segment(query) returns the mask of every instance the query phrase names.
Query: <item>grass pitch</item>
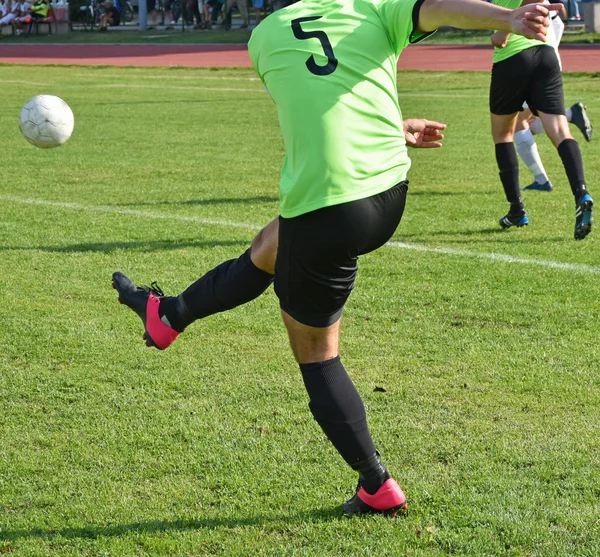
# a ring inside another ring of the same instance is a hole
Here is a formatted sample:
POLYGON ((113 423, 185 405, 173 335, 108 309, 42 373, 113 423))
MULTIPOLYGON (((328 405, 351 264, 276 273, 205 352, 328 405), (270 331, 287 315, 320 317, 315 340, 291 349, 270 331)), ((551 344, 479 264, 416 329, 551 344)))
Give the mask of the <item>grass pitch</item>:
MULTIPOLYGON (((406 518, 345 519, 339 505, 353 490, 356 478, 335 453, 310 416, 300 374, 292 358, 272 290, 250 304, 194 324, 173 347, 163 353, 143 347, 141 322, 117 302, 110 284, 111 273, 119 269, 143 284, 156 279, 168 293, 177 293, 215 264, 242 253, 257 230, 277 214, 277 182, 283 151, 273 104, 251 71, 5 66, 0 67, 1 238, 0 355, 0 553, 23 556, 178 555, 412 555, 597 556, 600 552, 600 433, 598 283, 600 271, 599 230, 580 243, 573 240, 574 204, 558 158, 546 137, 537 142, 556 192, 524 192, 531 226, 502 233, 496 223, 508 208, 497 176, 487 114, 488 74, 402 72, 398 81, 403 114, 437 119, 449 123, 444 149, 414 152, 406 214, 391 244, 362 259, 359 277, 343 321, 342 356, 367 405, 372 432, 388 466, 407 492, 411 508, 406 518), (77 121, 72 139, 58 150, 37 150, 20 137, 17 114, 26 100, 39 92, 59 95, 72 106, 77 121)), ((566 76, 566 102, 585 101, 593 120, 600 120, 597 77, 566 76)), ((598 139, 581 145, 591 192, 600 200, 598 139)))

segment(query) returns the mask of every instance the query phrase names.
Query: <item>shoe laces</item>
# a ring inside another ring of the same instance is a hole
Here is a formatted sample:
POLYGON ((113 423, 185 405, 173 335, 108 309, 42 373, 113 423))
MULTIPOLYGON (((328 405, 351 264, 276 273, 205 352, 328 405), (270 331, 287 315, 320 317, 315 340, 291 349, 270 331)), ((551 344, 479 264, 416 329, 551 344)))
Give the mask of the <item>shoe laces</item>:
POLYGON ((153 294, 158 297, 165 297, 165 293, 164 292, 157 283, 156 281, 153 281, 150 286, 141 286, 141 289, 153 294))

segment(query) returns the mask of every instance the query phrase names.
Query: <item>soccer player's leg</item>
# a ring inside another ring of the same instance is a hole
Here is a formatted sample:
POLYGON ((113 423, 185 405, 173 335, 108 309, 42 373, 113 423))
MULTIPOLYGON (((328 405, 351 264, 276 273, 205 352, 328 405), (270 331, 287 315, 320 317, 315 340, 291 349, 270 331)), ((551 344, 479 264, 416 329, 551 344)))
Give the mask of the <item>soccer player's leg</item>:
POLYGON ((532 174, 534 178, 534 182, 523 188, 523 190, 548 191, 552 191, 553 187, 548 177, 540 157, 534 136, 530 129, 530 123, 538 119, 531 112, 529 108, 525 108, 518 114, 514 138, 517 152, 532 174))
POLYGON ((540 116, 549 137, 557 149, 565 170, 574 197, 576 209, 574 237, 577 241, 586 238, 591 231, 593 220, 593 199, 589 193, 587 188, 581 151, 577 141, 572 137, 565 115, 557 114, 548 114, 540 111, 540 116))
POLYGON ((294 355, 298 363, 309 398, 309 407, 316 421, 341 456, 359 474, 359 485, 354 495, 342 507, 346 514, 378 513, 392 515, 406 508, 406 496, 381 461, 368 428, 364 404, 339 356, 339 325, 344 305, 352 290, 357 270, 357 257, 382 245, 391 237, 402 215, 407 187, 404 182, 378 196, 327 208, 280 221, 280 241, 275 274, 275 291, 280 301, 283 319, 294 355))
POLYGON ((499 175, 505 194, 506 198, 510 205, 508 213, 500 219, 499 224, 504 230, 513 226, 519 227, 526 226, 529 222, 520 193, 519 180, 519 171, 517 154, 513 140, 513 132, 517 114, 507 115, 501 115, 491 114, 492 134, 495 145, 496 160, 499 168, 499 175))
POLYGON ((226 311, 254 299, 263 293, 273 281, 278 239, 278 218, 261 230, 254 239, 251 247, 238 258, 223 262, 201 277, 177 297, 166 296, 155 283, 149 287, 138 287, 128 277, 118 272, 113 274, 113 287, 118 291, 119 301, 132 309, 141 319, 145 327, 144 338, 146 345, 164 349, 171 345, 183 330, 194 321, 222 311, 226 311))
POLYGON ((570 131, 564 107, 564 98, 562 74, 552 48, 541 48, 537 53, 537 63, 535 67, 535 85, 528 100, 530 105, 535 107, 546 132, 551 141, 557 149, 562 162, 574 197, 576 208, 576 214, 574 236, 576 240, 584 239, 591 232, 592 222, 593 200, 587 189, 581 152, 579 145, 574 139, 570 131))
POLYGON ((514 141, 514 136, 518 114, 521 110, 526 99, 529 82, 529 75, 531 64, 530 53, 526 50, 499 62, 493 63, 489 103, 491 118, 492 138, 495 145, 495 153, 499 171, 499 175, 505 194, 506 198, 510 205, 508 213, 498 221, 503 230, 512 227, 522 227, 529 223, 520 192, 518 159, 514 141))

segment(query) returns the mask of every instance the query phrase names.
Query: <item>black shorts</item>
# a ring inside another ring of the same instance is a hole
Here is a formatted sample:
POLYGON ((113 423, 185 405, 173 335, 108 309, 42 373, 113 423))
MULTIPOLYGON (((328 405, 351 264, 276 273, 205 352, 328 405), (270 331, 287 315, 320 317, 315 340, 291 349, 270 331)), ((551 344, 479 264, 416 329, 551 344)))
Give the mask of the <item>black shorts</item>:
POLYGON ((156 7, 156 0, 147 0, 147 11, 150 12, 155 11, 156 7))
POLYGON ((492 114, 501 115, 513 114, 521 110, 525 101, 535 115, 539 111, 550 114, 565 114, 562 74, 558 59, 554 48, 546 45, 539 45, 522 51, 513 56, 493 65, 490 89, 490 110, 492 114))
POLYGON ((279 217, 279 240, 274 285, 281 309, 301 323, 313 327, 327 327, 335 323, 341 316, 344 305, 353 288, 358 268, 357 263, 358 256, 373 251, 386 243, 396 230, 404 211, 408 182, 404 181, 377 195, 355 201, 327 207, 292 218, 279 217))

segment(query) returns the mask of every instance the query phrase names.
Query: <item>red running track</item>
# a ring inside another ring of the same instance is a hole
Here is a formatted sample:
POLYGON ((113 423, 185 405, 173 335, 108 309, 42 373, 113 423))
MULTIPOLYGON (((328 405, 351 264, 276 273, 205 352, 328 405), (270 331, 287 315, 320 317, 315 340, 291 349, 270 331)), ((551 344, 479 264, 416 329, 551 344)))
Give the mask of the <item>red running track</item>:
MULTIPOLYGON (((62 45, 58 44, 1 44, 0 49, 0 63, 21 64, 42 64, 138 66, 228 67, 251 67, 246 45, 199 45, 79 44, 62 45)), ((402 53, 398 67, 404 69, 448 71, 448 70, 489 71, 491 67, 492 47, 485 45, 434 45, 420 44, 409 47, 402 53)), ((576 72, 600 72, 600 45, 565 45, 560 48, 564 71, 576 72)))

